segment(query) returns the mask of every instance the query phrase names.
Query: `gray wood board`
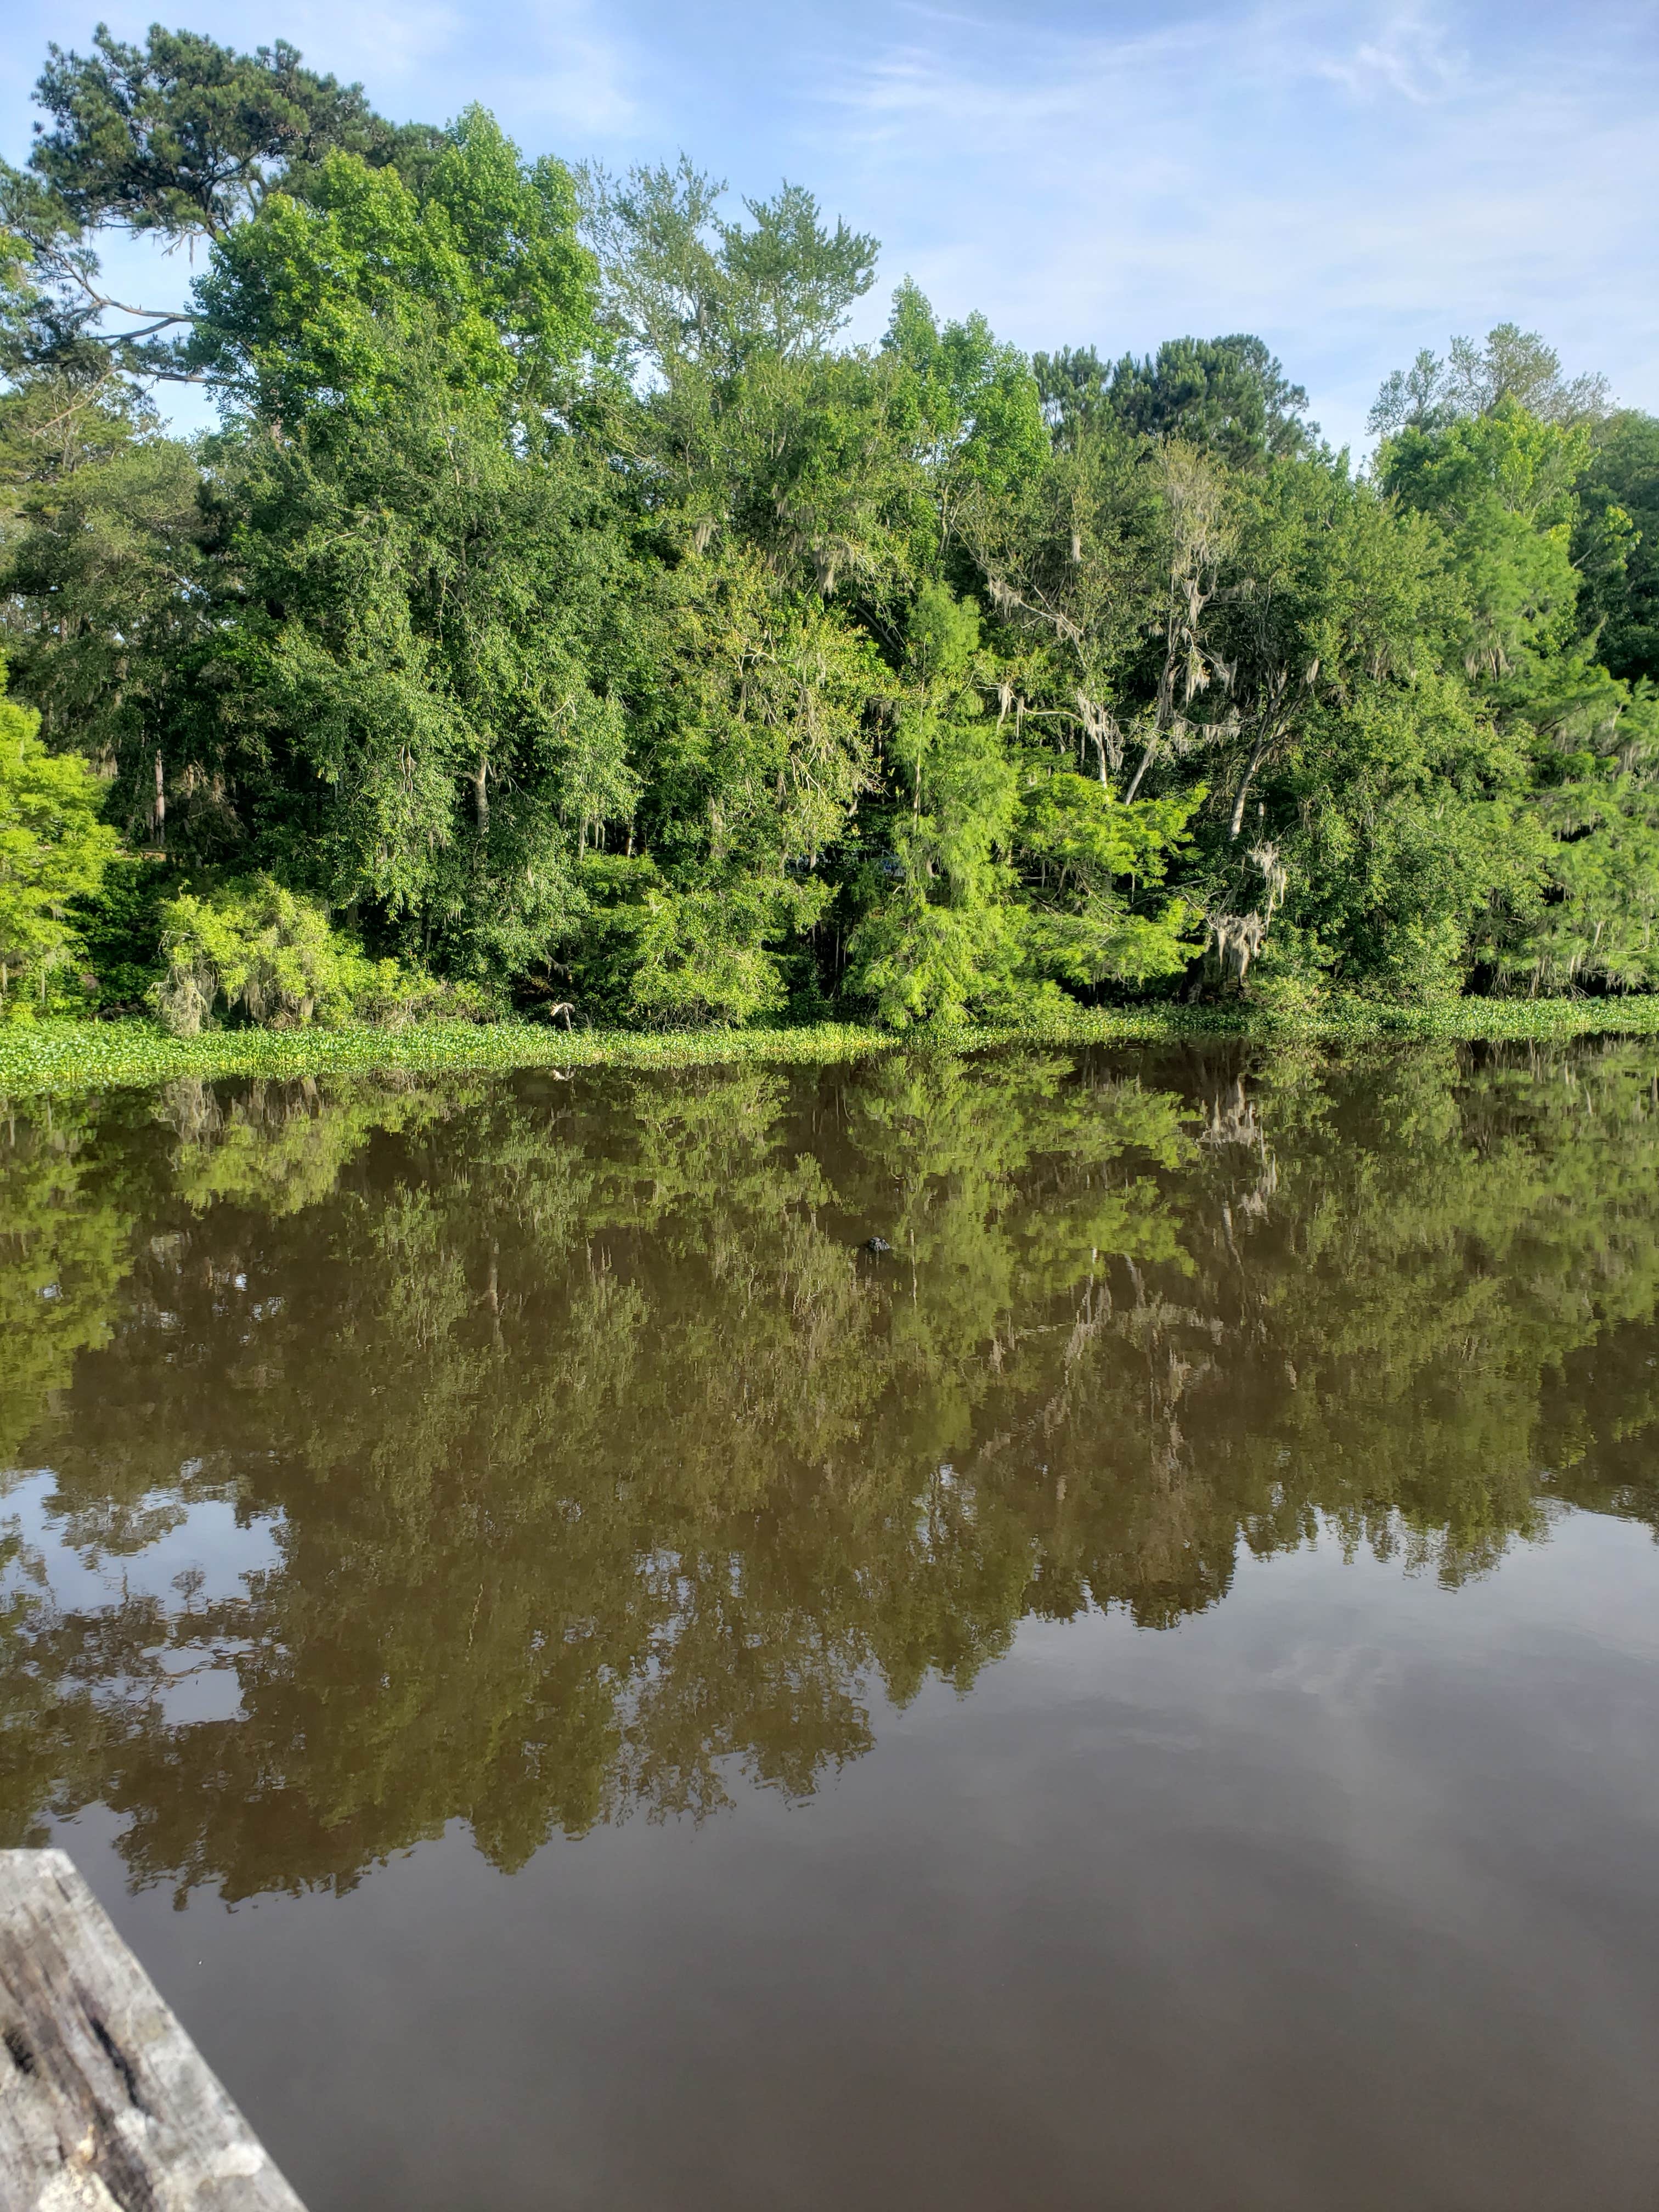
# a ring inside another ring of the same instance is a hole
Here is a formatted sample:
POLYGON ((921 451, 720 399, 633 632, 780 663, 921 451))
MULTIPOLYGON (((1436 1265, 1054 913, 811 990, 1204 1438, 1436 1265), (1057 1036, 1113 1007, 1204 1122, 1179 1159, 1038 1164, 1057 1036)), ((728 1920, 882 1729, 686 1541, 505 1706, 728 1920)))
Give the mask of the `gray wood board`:
POLYGON ((0 2212, 303 2212, 302 2207, 64 1851, 0 1850, 0 2212))

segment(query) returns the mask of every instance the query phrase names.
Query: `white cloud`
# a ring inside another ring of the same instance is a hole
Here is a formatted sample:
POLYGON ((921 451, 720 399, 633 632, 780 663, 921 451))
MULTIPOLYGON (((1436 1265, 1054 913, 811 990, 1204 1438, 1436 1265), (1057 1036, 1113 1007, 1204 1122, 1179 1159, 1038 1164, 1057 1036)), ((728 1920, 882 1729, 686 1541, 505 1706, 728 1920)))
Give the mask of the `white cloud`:
POLYGON ((890 207, 889 271, 907 266, 953 311, 972 301, 1027 345, 1084 339, 1139 348, 1179 331, 1259 328, 1311 387, 1328 431, 1353 437, 1380 374, 1417 346, 1509 316, 1547 329, 1574 366, 1605 367, 1632 400, 1659 403, 1659 330, 1648 214, 1659 186, 1659 147, 1650 126, 1659 58, 1620 9, 1596 37, 1583 21, 1538 27, 1449 8, 1436 14, 1338 4, 1225 9, 1118 37, 957 24, 932 36, 917 10, 907 13, 904 38, 823 88, 821 135, 857 168, 865 203, 890 207))
MULTIPOLYGON (((275 19, 252 0, 198 0, 188 20, 242 47, 283 32, 320 68, 361 78, 383 111, 439 119, 481 98, 531 152, 593 153, 614 161, 688 151, 742 191, 767 191, 786 173, 884 241, 884 289, 911 270, 949 313, 981 306, 1001 331, 1029 345, 1083 341, 1139 349, 1180 331, 1259 328, 1310 389, 1328 431, 1357 432, 1380 375, 1424 344, 1510 316, 1549 333, 1571 368, 1604 368, 1626 398, 1659 408, 1659 256, 1650 212, 1659 193, 1659 50, 1650 0, 1582 0, 1575 9, 1507 0, 712 0, 694 9, 657 0, 515 0, 486 11, 465 0, 375 1, 356 11, 296 0, 275 19)), ((13 0, 13 34, 0 61, 0 103, 14 159, 27 141, 27 88, 48 36, 64 36, 60 0, 13 0)), ((141 38, 150 7, 112 0, 117 35, 141 38)), ((878 331, 886 309, 872 297, 860 327, 878 331)))
POLYGON ((1419 105, 1449 97, 1458 88, 1467 73, 1465 58, 1449 53, 1441 30, 1414 17, 1403 17, 1388 26, 1380 39, 1362 40, 1347 57, 1330 56, 1318 63, 1319 70, 1362 98, 1392 93, 1419 105))
POLYGON ((465 41, 465 12, 454 5, 385 5, 325 6, 308 0, 307 4, 289 7, 275 30, 263 14, 252 9, 237 10, 247 21, 240 37, 216 25, 216 34, 241 45, 270 44, 279 34, 301 49, 310 64, 345 79, 370 82, 370 99, 383 108, 392 105, 392 85, 400 88, 450 56, 465 41))
POLYGON ((578 132, 585 138, 637 134, 646 125, 646 109, 639 90, 638 41, 616 35, 616 10, 602 10, 583 0, 533 0, 518 13, 505 41, 495 35, 477 41, 471 55, 471 82, 481 87, 466 96, 489 99, 486 87, 494 83, 499 104, 510 106, 520 131, 542 122, 561 132, 578 132), (498 59, 506 43, 507 68, 498 59))

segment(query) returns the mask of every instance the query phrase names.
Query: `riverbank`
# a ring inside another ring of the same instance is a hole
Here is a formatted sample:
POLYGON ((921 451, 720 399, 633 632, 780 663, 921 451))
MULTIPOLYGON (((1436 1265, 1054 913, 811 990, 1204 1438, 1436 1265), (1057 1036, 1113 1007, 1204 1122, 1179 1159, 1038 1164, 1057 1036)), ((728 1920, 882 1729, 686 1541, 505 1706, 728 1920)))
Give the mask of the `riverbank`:
POLYGON ((578 1030, 511 1020, 486 1025, 439 1021, 386 1030, 358 1024, 281 1032, 243 1028, 177 1039, 148 1021, 52 1021, 0 1028, 0 1098, 137 1086, 186 1078, 256 1077, 281 1080, 338 1073, 490 1073, 540 1066, 676 1068, 744 1063, 801 1064, 848 1060, 898 1049, 977 1050, 1001 1045, 1135 1044, 1237 1035, 1261 1042, 1431 1041, 1554 1042, 1589 1035, 1659 1036, 1659 995, 1595 1000, 1463 1000, 1437 1010, 1347 1007, 1333 1015, 1289 1021, 1238 1009, 1172 1006, 1079 1010, 1015 1027, 976 1024, 896 1034, 850 1024, 678 1032, 578 1030))

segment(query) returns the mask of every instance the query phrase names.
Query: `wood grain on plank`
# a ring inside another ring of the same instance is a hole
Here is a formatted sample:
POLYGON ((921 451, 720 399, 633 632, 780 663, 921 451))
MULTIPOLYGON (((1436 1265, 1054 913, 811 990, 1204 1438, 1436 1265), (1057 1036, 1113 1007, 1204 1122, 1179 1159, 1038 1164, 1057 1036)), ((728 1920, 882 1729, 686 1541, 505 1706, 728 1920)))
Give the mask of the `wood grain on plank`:
POLYGON ((0 2212, 303 2212, 302 2206, 62 1850, 0 1851, 0 2212))

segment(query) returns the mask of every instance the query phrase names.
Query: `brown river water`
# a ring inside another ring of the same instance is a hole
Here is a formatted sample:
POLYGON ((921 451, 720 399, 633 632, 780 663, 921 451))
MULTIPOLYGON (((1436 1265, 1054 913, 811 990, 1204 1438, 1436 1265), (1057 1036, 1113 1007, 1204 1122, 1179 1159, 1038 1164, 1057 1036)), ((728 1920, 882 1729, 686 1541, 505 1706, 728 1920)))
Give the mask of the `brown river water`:
POLYGON ((849 1069, 175 1088, 0 1110, 0 1844, 64 1844, 313 2212, 1653 2212, 1659 2171, 1659 1045, 1549 1049, 1258 1050, 897 1058, 849 1069))

